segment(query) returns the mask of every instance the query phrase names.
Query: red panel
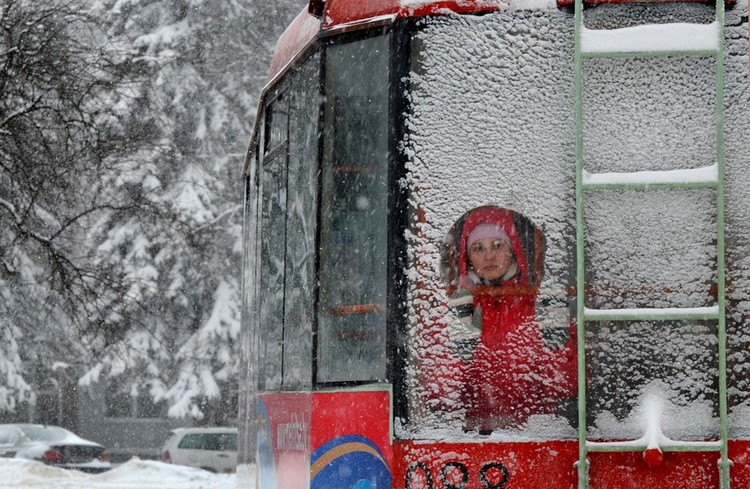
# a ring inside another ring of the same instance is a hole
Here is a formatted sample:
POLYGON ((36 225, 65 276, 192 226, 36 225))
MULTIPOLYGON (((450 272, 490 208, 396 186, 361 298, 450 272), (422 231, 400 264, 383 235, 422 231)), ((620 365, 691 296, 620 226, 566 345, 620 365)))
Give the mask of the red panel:
POLYGON ((612 489, 633 488, 698 489, 718 488, 718 469, 717 465, 718 453, 665 453, 663 463, 655 468, 649 468, 643 460, 642 453, 589 453, 591 489, 612 489))
MULTIPOLYGON (((410 489, 445 489, 449 487, 462 487, 466 489, 482 489, 486 487, 502 487, 506 489, 575 489, 577 485, 577 472, 573 464, 578 460, 577 441, 490 443, 437 443, 402 441, 394 445, 394 487, 410 489), (507 482, 503 485, 504 473, 501 464, 507 472, 507 482), (466 484, 462 485, 465 476, 466 484)), ((662 489, 710 489, 719 487, 717 453, 666 453, 662 465, 652 469, 643 461, 641 453, 589 453, 590 467, 589 477, 591 489, 657 488, 662 489)), ((731 469, 732 488, 750 489, 750 441, 731 441, 729 455, 734 464, 731 469)))
POLYGON ((449 0, 415 1, 411 4, 398 0, 327 0, 324 17, 324 28, 330 28, 345 24, 387 15, 395 15, 399 17, 418 17, 428 15, 441 15, 449 12, 460 13, 481 13, 499 10, 503 2, 489 2, 485 0, 449 0))
POLYGON ((324 27, 329 28, 334 27, 339 25, 363 20, 384 15, 397 14, 400 9, 400 0, 326 0, 324 16, 324 27))
POLYGON ((378 446, 388 464, 392 466, 392 453, 390 439, 390 394, 386 391, 367 391, 363 392, 343 392, 317 393, 313 394, 313 405, 314 419, 311 443, 313 451, 323 444, 333 439, 343 436, 356 434, 366 437, 378 446))
POLYGON ((315 393, 313 399, 314 411, 314 420, 312 433, 311 476, 311 489, 349 488, 362 487, 363 481, 369 481, 363 487, 392 488, 392 476, 393 456, 390 435, 390 393, 386 391, 364 391, 360 392, 345 392, 315 393))
POLYGON ((729 457, 733 464, 730 471, 733 489, 743 489, 750 488, 750 440, 730 440, 729 445, 729 457))
MULTIPOLYGON (((578 473, 573 464, 578 460, 578 444, 576 440, 540 442, 460 442, 396 441, 392 447, 390 437, 390 393, 385 391, 300 394, 274 394, 262 396, 264 410, 259 420, 259 431, 267 432, 266 446, 259 449, 272 457, 259 470, 274 473, 275 484, 263 486, 283 489, 308 487, 311 465, 310 453, 330 441, 353 435, 366 438, 376 445, 391 470, 394 488, 417 489, 444 489, 459 487, 466 489, 483 489, 487 487, 502 487, 506 489, 576 489, 578 473)), ((710 489, 719 487, 717 453, 665 453, 663 464, 650 469, 640 453, 590 453, 590 489, 654 488, 665 489, 710 489)), ((730 470, 732 488, 750 489, 750 440, 730 441, 729 455, 734 464, 730 470)))
POLYGON ((397 443, 394 449, 394 455, 399 464, 394 469, 394 487, 410 489, 445 489, 449 487, 461 487, 465 489, 483 489, 487 487, 502 487, 506 489, 528 488, 575 489, 577 481, 577 473, 573 464, 578 458, 577 442, 572 441, 493 443, 425 443, 406 441, 397 443), (462 486, 462 480, 466 480, 466 484, 462 486), (507 476, 507 482, 502 482, 507 476))

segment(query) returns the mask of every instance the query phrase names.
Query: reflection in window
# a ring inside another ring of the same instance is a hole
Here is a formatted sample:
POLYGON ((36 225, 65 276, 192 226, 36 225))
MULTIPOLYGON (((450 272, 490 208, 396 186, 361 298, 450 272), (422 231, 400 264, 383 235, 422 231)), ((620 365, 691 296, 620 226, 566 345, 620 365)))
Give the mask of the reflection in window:
POLYGON ((289 144, 286 240, 285 301, 284 338, 289 340, 284 343, 282 388, 289 390, 310 388, 312 383, 312 340, 315 282, 315 249, 318 195, 318 173, 320 94, 320 55, 316 53, 291 77, 290 125, 289 144))
POLYGON ((288 124, 289 104, 287 94, 282 92, 267 109, 265 118, 266 126, 266 133, 265 152, 270 153, 281 145, 287 142, 288 134, 288 124))
POLYGON ((322 176, 320 288, 317 382, 367 381, 385 378, 386 314, 387 187, 388 141, 388 38, 383 36, 331 47, 327 50, 325 83, 326 93, 336 94, 327 98, 325 114, 325 144, 322 176))
POLYGON ((266 143, 261 165, 260 298, 260 330, 259 389, 264 390, 289 390, 310 388, 312 380, 312 339, 315 281, 315 250, 318 184, 318 142, 320 103, 320 55, 315 53, 295 71, 265 109, 266 143))
MULTIPOLYGON (((264 157, 261 176, 262 197, 261 202, 261 245, 260 254, 261 266, 260 285, 261 289, 260 310, 260 334, 263 339, 258 366, 260 373, 260 388, 271 390, 281 388, 281 363, 283 343, 284 305, 284 254, 286 239, 285 225, 286 203, 286 151, 264 157)), ((275 104, 266 109, 271 114, 275 113, 275 104)))
POLYGON ((450 312, 443 322, 445 339, 448 349, 428 349, 425 356, 425 377, 422 384, 435 393, 455 389, 440 405, 457 418, 462 417, 463 431, 484 433, 522 426, 537 415, 572 416, 577 384, 577 368, 575 326, 565 314, 561 314, 557 323, 550 326, 562 333, 553 345, 544 333, 545 326, 536 316, 544 268, 544 236, 542 230, 524 215, 502 207, 482 206, 471 210, 460 217, 450 229, 443 245, 441 263, 450 312), (451 398, 463 400, 460 404, 449 402, 451 398))

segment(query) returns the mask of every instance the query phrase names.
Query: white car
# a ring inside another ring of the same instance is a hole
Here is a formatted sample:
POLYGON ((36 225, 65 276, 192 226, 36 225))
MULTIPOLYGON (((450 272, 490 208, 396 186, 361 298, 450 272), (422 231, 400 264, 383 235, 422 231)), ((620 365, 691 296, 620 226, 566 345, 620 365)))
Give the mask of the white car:
POLYGON ((174 429, 162 448, 162 458, 164 462, 200 468, 214 472, 232 472, 236 471, 237 459, 238 433, 237 428, 225 427, 203 427, 199 428, 182 428, 174 429))
POLYGON ((1 424, 0 429, 0 457, 21 458, 40 461, 46 464, 62 468, 73 469, 95 473, 106 471, 111 468, 109 454, 103 446, 90 440, 86 440, 69 431, 57 426, 28 424, 1 424))

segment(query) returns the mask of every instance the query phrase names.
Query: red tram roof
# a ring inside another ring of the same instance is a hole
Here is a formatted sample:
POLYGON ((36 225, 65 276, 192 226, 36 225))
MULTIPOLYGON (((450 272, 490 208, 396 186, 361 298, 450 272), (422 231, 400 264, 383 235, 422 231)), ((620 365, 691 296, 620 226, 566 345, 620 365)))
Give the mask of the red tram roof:
POLYGON ((313 40, 321 28, 321 21, 309 13, 305 8, 292 22, 283 33, 277 42, 274 52, 269 72, 269 80, 275 78, 294 57, 304 49, 307 44, 313 40))
POLYGON ((495 11, 503 7, 508 8, 508 2, 501 0, 353 0, 328 0, 325 4, 325 9, 323 17, 324 23, 324 28, 330 28, 344 24, 355 22, 387 15, 394 15, 398 17, 415 17, 452 12, 457 13, 475 13, 495 11))
POLYGON ((315 37, 318 32, 338 29, 381 18, 402 18, 453 13, 463 14, 492 12, 508 6, 507 1, 501 0, 326 0, 324 4, 317 0, 311 0, 311 9, 322 8, 320 19, 316 17, 306 8, 299 14, 282 35, 277 43, 270 69, 269 80, 274 79, 315 37))

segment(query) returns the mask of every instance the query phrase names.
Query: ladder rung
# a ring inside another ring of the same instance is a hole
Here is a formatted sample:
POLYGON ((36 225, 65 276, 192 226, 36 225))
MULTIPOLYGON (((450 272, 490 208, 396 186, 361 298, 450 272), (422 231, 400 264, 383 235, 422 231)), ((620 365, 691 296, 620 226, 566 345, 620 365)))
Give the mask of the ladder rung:
MULTIPOLYGON (((633 441, 609 442, 598 442, 586 441, 586 447, 589 452, 640 452, 646 450, 648 446, 647 442, 643 440, 631 440, 633 441)), ((659 449, 664 452, 700 452, 719 451, 722 447, 721 441, 672 441, 672 443, 663 445, 659 445, 659 449)))
POLYGON ((719 316, 719 306, 710 306, 708 307, 684 308, 633 308, 611 309, 596 309, 584 308, 584 321, 621 321, 644 320, 718 320, 719 316))
POLYGON ((581 54, 585 57, 632 57, 655 56, 711 56, 717 54, 719 49, 719 24, 715 21, 709 24, 671 23, 667 24, 649 24, 610 30, 598 30, 581 27, 581 54))
POLYGON ((584 189, 616 189, 681 188, 712 188, 717 186, 719 179, 718 165, 714 164, 703 168, 657 171, 653 171, 597 173, 589 173, 584 169, 582 183, 584 189))

